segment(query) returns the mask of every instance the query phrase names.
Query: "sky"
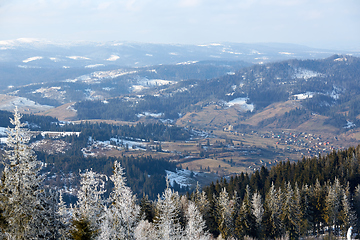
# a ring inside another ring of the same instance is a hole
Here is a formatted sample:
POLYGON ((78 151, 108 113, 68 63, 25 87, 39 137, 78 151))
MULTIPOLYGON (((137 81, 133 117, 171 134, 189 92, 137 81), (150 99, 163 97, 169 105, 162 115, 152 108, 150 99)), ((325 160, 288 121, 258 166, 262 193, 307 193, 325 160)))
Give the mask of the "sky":
POLYGON ((312 47, 318 47, 331 49, 360 50, 360 0, 354 0, 0 0, 0 40, 10 40, 20 38, 35 38, 60 41, 130 41, 156 43, 189 44, 200 44, 220 42, 251 43, 275 42, 300 44, 312 47))

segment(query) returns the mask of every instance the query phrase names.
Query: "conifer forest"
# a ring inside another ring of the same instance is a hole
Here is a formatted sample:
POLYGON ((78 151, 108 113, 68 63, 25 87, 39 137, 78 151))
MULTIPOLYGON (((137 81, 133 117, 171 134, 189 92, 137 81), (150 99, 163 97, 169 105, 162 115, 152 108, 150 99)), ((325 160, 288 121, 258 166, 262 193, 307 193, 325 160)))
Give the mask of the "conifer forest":
POLYGON ((43 183, 46 175, 41 171, 45 164, 37 159, 35 153, 29 146, 30 136, 29 131, 21 121, 21 116, 16 110, 11 123, 15 128, 8 128, 8 139, 3 161, 4 166, 0 184, 0 222, 2 239, 216 239, 338 239, 358 232, 358 217, 360 213, 360 190, 359 147, 331 153, 327 156, 308 159, 304 158, 296 163, 283 162, 269 169, 263 167, 250 175, 246 173, 227 179, 225 178, 201 189, 199 185, 193 192, 182 195, 170 188, 169 180, 164 191, 152 202, 147 195, 136 196, 127 184, 125 170, 116 159, 113 163, 113 173, 110 177, 96 172, 91 169, 79 172, 80 182, 76 204, 66 204, 60 191, 48 187, 43 183), (113 187, 107 193, 106 182, 111 182, 113 187))

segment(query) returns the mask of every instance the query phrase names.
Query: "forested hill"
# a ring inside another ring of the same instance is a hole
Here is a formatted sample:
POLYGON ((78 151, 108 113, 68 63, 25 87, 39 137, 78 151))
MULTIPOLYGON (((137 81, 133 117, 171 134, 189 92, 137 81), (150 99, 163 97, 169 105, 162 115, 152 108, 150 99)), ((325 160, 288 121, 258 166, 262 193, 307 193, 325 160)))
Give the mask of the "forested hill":
POLYGON ((341 184, 345 185, 349 182, 350 191, 353 192, 356 186, 360 184, 360 145, 355 148, 353 147, 343 150, 335 151, 328 155, 310 158, 304 158, 296 162, 281 162, 269 169, 263 167, 251 174, 243 173, 229 179, 225 179, 212 185, 213 186, 206 187, 206 191, 210 193, 214 189, 218 190, 225 186, 232 195, 235 190, 241 197, 244 194, 246 185, 249 185, 253 190, 265 194, 269 189, 273 183, 276 188, 285 187, 287 183, 290 183, 294 186, 296 184, 300 187, 306 185, 315 185, 318 180, 320 184, 325 184, 329 182, 334 182, 335 178, 339 180, 341 184))
POLYGON ((199 111, 210 104, 226 105, 227 102, 240 98, 246 98, 248 103, 254 106, 254 113, 259 112, 272 103, 281 102, 291 99, 299 99, 303 108, 313 113, 324 115, 328 118, 328 123, 340 128, 346 125, 347 121, 357 123, 357 117, 360 113, 360 108, 358 104, 360 94, 360 59, 355 57, 335 55, 326 59, 314 60, 289 60, 281 62, 270 63, 243 68, 233 74, 229 74, 222 77, 208 80, 185 80, 168 87, 163 87, 158 94, 144 92, 143 96, 132 99, 127 97, 123 98, 110 99, 106 102, 100 101, 87 101, 79 102, 74 106, 77 110, 78 118, 83 119, 99 118, 106 119, 137 120, 137 114, 145 112, 156 113, 161 113, 164 118, 176 119, 190 111, 199 111), (120 111, 112 111, 117 108, 120 111), (346 116, 342 113, 346 110, 346 116))
POLYGON ((265 237, 273 239, 287 233, 291 239, 299 239, 299 236, 320 235, 328 231, 332 234, 345 236, 347 229, 352 225, 357 232, 359 230, 358 221, 360 214, 360 145, 326 155, 312 158, 305 158, 295 163, 282 162, 269 169, 264 167, 250 175, 244 174, 228 179, 223 179, 204 188, 211 206, 216 208, 219 204, 220 199, 225 199, 230 206, 229 212, 231 217, 227 226, 220 226, 219 217, 215 211, 209 211, 205 216, 208 226, 213 234, 221 234, 222 236, 244 234, 254 237, 265 237), (230 223, 234 225, 235 231, 229 229, 230 223), (240 210, 231 205, 239 206, 240 210))

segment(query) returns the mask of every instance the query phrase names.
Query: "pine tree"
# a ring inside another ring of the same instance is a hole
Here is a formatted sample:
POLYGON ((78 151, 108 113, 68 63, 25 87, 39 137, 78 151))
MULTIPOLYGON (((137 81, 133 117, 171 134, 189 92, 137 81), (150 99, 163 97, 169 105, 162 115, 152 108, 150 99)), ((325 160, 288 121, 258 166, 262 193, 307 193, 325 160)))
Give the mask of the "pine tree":
POLYGON ((205 231, 206 227, 205 221, 203 219, 202 215, 194 203, 190 201, 188 205, 186 213, 186 217, 187 221, 186 220, 185 235, 187 240, 201 240, 210 239, 210 235, 205 231))
POLYGON ((216 198, 215 203, 216 217, 216 221, 218 225, 218 228, 221 234, 222 238, 227 239, 231 237, 232 237, 232 232, 234 228, 233 214, 234 210, 234 202, 230 201, 229 195, 228 194, 226 190, 226 188, 223 188, 218 197, 216 198))
POLYGON ((155 228, 153 223, 152 223, 147 220, 140 220, 140 221, 138 225, 135 230, 134 235, 136 240, 150 240, 157 239, 157 232, 155 228))
POLYGON ((263 220, 264 232, 266 232, 266 236, 271 239, 274 239, 281 236, 283 232, 283 228, 282 223, 280 217, 281 217, 282 201, 281 202, 282 195, 281 190, 276 190, 274 185, 273 182, 266 196, 265 203, 265 208, 263 220))
MULTIPOLYGON (((300 201, 298 201, 295 197, 294 192, 291 186, 290 181, 286 186, 286 190, 284 193, 284 200, 282 206, 282 211, 281 218, 282 222, 285 232, 289 234, 289 239, 293 240, 295 239, 299 239, 300 229, 300 218, 299 220, 300 212, 300 201)), ((298 199, 299 197, 299 193, 297 197, 298 199)))
POLYGON ((60 229, 61 239, 68 239, 71 228, 71 213, 69 209, 67 207, 65 202, 64 202, 62 193, 60 193, 59 196, 58 208, 57 213, 60 217, 61 225, 62 223, 62 228, 60 229))
POLYGON ((252 203, 251 201, 253 212, 254 217, 255 215, 256 226, 258 233, 258 234, 256 235, 261 236, 262 230, 262 222, 264 213, 264 209, 261 195, 257 192, 255 192, 252 197, 252 203))
POLYGON ((312 203, 312 196, 313 188, 308 186, 309 185, 304 185, 301 190, 300 193, 300 197, 297 196, 297 190, 295 190, 295 197, 301 199, 300 204, 301 213, 300 218, 300 234, 303 235, 307 235, 311 229, 313 229, 314 222, 313 211, 314 207, 312 203))
POLYGON ((114 184, 114 188, 110 195, 110 204, 109 208, 105 213, 102 223, 103 230, 101 232, 101 239, 123 239, 129 240, 134 239, 134 232, 136 227, 140 220, 140 207, 136 203, 136 197, 128 186, 126 186, 126 179, 124 171, 119 162, 115 161, 114 166, 114 174, 110 178, 114 184))
POLYGON ((80 218, 72 221, 73 227, 74 228, 70 230, 71 239, 76 240, 92 240, 98 231, 93 228, 92 229, 91 223, 88 219, 82 218, 80 218))
POLYGON ((180 210, 180 198, 178 192, 174 192, 169 186, 169 182, 167 178, 167 187, 163 192, 162 196, 158 195, 158 198, 156 206, 156 215, 154 220, 157 231, 157 239, 168 240, 173 240, 182 239, 183 235, 183 231, 180 224, 179 214, 180 210))
POLYGON ((153 222, 153 221, 155 214, 155 208, 153 203, 149 199, 148 195, 145 195, 144 193, 143 197, 140 202, 140 213, 143 219, 148 221, 149 222, 153 222))
POLYGON ((326 196, 325 192, 325 188, 321 186, 319 180, 317 179, 311 195, 311 200, 310 205, 313 206, 313 211, 314 231, 313 229, 314 234, 319 235, 322 229, 321 228, 325 223, 324 216, 323 211, 324 213, 325 200, 325 196, 326 196))
POLYGON ((253 213, 254 209, 253 208, 252 209, 250 188, 248 184, 246 187, 245 195, 240 209, 240 212, 237 219, 236 220, 236 228, 237 236, 242 238, 245 236, 247 236, 255 238, 257 237, 256 219, 253 213))
POLYGON ((105 193, 105 189, 104 189, 106 177, 103 175, 96 173, 91 170, 87 170, 83 173, 80 172, 81 179, 80 184, 80 188, 78 192, 78 200, 75 206, 72 206, 73 218, 73 224, 72 237, 84 235, 85 236, 90 236, 93 238, 99 232, 101 224, 101 217, 103 216, 105 207, 105 202, 101 196, 105 193))
MULTIPOLYGON (((353 204, 355 205, 353 205, 355 213, 355 217, 356 215, 359 220, 360 214, 360 184, 358 185, 357 185, 354 191, 353 200, 353 204)), ((354 227, 355 231, 359 232, 359 229, 360 227, 357 223, 354 227)))
POLYGON ((9 239, 57 239, 59 236, 58 228, 60 227, 59 217, 57 214, 57 205, 55 197, 53 193, 45 190, 43 183, 45 177, 39 174, 42 167, 42 163, 36 159, 36 156, 28 144, 31 137, 28 129, 22 128, 26 125, 20 122, 21 116, 15 108, 14 118, 9 120, 13 124, 15 128, 8 128, 8 132, 7 149, 4 154, 3 161, 4 168, 1 179, 0 186, 0 206, 2 217, 3 234, 9 239))
POLYGON ((329 230, 329 234, 331 234, 331 230, 333 227, 336 233, 337 231, 337 227, 335 226, 338 226, 339 218, 338 220, 340 210, 341 202, 342 190, 338 179, 335 179, 334 183, 333 185, 329 185, 328 188, 327 194, 325 200, 324 218, 327 224, 329 230))
POLYGON ((356 222, 356 218, 355 211, 352 210, 351 205, 349 198, 350 198, 350 194, 349 183, 348 184, 342 193, 341 204, 341 210, 339 214, 339 218, 341 227, 341 232, 343 233, 344 237, 346 233, 349 228, 349 227, 354 226, 356 222))
POLYGON ((199 211, 200 211, 203 216, 208 213, 210 205, 209 200, 208 200, 205 192, 201 191, 200 186, 197 182, 197 185, 195 190, 192 194, 191 199, 196 205, 199 211))

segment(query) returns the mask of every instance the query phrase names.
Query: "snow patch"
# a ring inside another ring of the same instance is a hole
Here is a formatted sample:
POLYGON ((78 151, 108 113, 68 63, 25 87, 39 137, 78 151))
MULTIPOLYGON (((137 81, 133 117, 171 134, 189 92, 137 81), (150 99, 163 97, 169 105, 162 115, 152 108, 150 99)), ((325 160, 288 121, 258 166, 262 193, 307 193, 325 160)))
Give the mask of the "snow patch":
POLYGON ((140 114, 137 114, 138 119, 139 118, 143 117, 148 116, 156 118, 159 118, 163 116, 165 114, 161 113, 154 113, 144 112, 140 114))
POLYGON ((31 57, 24 60, 22 62, 26 63, 37 60, 43 59, 43 57, 39 56, 34 56, 36 57, 31 57))
POLYGON ((51 90, 61 90, 61 87, 57 87, 43 88, 43 87, 41 88, 36 90, 31 93, 44 93, 51 90))
POLYGON ((32 69, 39 69, 42 67, 38 66, 30 66, 22 65, 18 65, 19 68, 32 69))
POLYGON ((187 62, 182 62, 175 64, 178 65, 188 65, 197 63, 199 61, 185 61, 187 62))
POLYGON ((120 57, 116 55, 112 55, 107 59, 105 60, 110 61, 115 61, 119 59, 120 59, 120 57))
POLYGON ((298 94, 293 95, 295 99, 300 100, 308 99, 309 98, 313 98, 314 94, 314 92, 308 92, 304 93, 298 94))
POLYGON ((328 95, 331 97, 335 100, 338 100, 340 96, 340 95, 343 91, 341 88, 337 87, 334 85, 333 86, 333 91, 328 95))
POLYGON ((84 67, 86 68, 94 68, 102 66, 106 66, 103 64, 91 64, 93 65, 88 65, 84 67))
POLYGON ((110 91, 114 89, 114 87, 103 87, 102 89, 106 91, 110 91))
POLYGON ((134 92, 138 92, 144 90, 142 89, 146 89, 147 88, 141 85, 133 85, 131 88, 132 91, 134 92))
POLYGON ((297 69, 295 69, 295 74, 293 76, 294 80, 296 78, 302 78, 306 80, 314 77, 323 77, 324 75, 320 73, 316 72, 315 72, 311 70, 299 68, 297 69))
POLYGON ((349 129, 354 127, 357 125, 355 124, 354 123, 347 120, 347 123, 345 127, 343 127, 349 129))
POLYGON ((194 174, 194 175, 198 173, 196 172, 191 172, 193 171, 183 169, 181 170, 176 169, 176 172, 165 170, 166 172, 167 177, 169 180, 171 186, 172 186, 173 188, 175 183, 179 185, 180 185, 181 189, 183 187, 187 187, 193 185, 193 179, 191 179, 191 175, 194 174))
POLYGON ((49 57, 50 60, 54 62, 59 62, 60 60, 60 59, 53 57, 49 57))
POLYGON ((279 54, 284 55, 294 55, 294 53, 286 52, 279 52, 279 54))
MULTIPOLYGON (((126 145, 130 148, 136 147, 134 148, 140 148, 145 149, 147 145, 148 144, 142 143, 145 142, 145 139, 138 139, 136 140, 140 140, 139 141, 125 140, 127 139, 115 138, 110 138, 110 141, 114 142, 118 145, 122 146, 126 146, 126 145)), ((109 143, 110 145, 110 142, 109 143)))
POLYGON ((8 101, 1 103, 0 108, 0 110, 12 111, 16 108, 14 107, 17 106, 21 112, 34 112, 45 111, 54 108, 53 106, 46 105, 42 105, 35 102, 26 98, 22 97, 17 97, 13 98, 8 101))
POLYGON ((334 61, 345 61, 349 60, 345 57, 342 57, 334 59, 334 61))
POLYGON ((67 58, 75 60, 80 60, 78 59, 85 60, 89 60, 91 59, 86 57, 80 56, 67 56, 67 58))
POLYGON ((209 44, 197 45, 197 46, 203 47, 216 46, 222 46, 222 44, 218 43, 213 43, 209 44))
POLYGON ((142 86, 161 86, 166 85, 175 84, 178 82, 174 81, 159 79, 150 79, 144 78, 140 80, 137 83, 142 86))
POLYGON ((254 108, 254 106, 253 104, 249 104, 246 102, 250 99, 248 98, 236 98, 229 102, 227 102, 226 101, 225 106, 230 107, 234 107, 232 106, 238 105, 240 106, 242 110, 247 111, 253 112, 254 108))

